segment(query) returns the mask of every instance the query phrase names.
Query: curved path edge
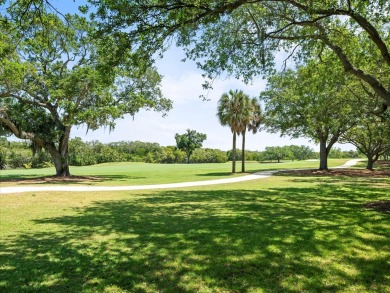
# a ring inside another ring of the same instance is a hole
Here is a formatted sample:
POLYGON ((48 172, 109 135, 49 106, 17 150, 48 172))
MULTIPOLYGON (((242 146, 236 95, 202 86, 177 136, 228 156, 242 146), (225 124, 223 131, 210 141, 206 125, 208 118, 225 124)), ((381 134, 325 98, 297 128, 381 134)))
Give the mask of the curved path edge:
MULTIPOLYGON (((5 187, 0 188, 0 194, 6 194, 30 192, 50 191, 73 192, 109 191, 124 191, 139 190, 164 189, 190 187, 213 185, 233 183, 265 178, 269 177, 275 173, 281 171, 286 171, 284 170, 273 170, 269 171, 262 171, 240 177, 219 179, 200 181, 189 182, 173 183, 163 184, 145 185, 123 186, 70 186, 66 185, 46 186, 27 186, 5 187)), ((334 168, 348 168, 357 164, 361 159, 348 160, 344 165, 336 167, 334 168)))

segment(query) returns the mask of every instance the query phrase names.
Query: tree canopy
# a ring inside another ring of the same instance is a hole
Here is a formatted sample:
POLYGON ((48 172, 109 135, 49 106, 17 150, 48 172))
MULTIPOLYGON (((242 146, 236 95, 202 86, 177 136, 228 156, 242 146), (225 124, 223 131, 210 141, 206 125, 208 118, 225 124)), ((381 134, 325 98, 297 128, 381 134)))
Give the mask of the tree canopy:
POLYGON ((367 85, 371 92, 380 98, 383 104, 382 111, 390 105, 390 89, 388 81, 390 74, 390 54, 389 47, 390 35, 388 31, 390 15, 390 2, 385 0, 370 1, 352 0, 282 0, 278 1, 268 0, 248 0, 168 1, 164 0, 150 1, 104 1, 88 0, 96 9, 91 15, 99 22, 101 35, 114 35, 121 39, 124 47, 148 52, 151 56, 157 52, 163 52, 173 39, 179 45, 186 48, 188 57, 198 61, 198 65, 205 71, 206 76, 213 78, 223 72, 242 78, 247 81, 260 74, 269 72, 276 52, 287 51, 288 56, 303 60, 308 56, 321 56, 325 48, 330 49, 337 58, 343 70, 351 74, 367 85))
POLYGON ((390 116, 387 112, 380 117, 373 115, 369 115, 360 120, 357 125, 342 135, 342 141, 353 144, 357 149, 367 157, 367 169, 372 170, 374 163, 378 160, 381 155, 390 152, 390 116))
POLYGON ((120 64, 113 66, 106 42, 92 37, 93 25, 84 18, 77 15, 66 15, 62 17, 48 12, 37 15, 16 4, 8 10, 7 21, 0 23, 0 127, 3 131, 14 135, 19 138, 31 140, 36 147, 46 149, 52 156, 56 169, 56 175, 61 176, 69 175, 68 156, 68 143, 72 126, 85 124, 91 130, 102 126, 115 127, 115 120, 126 114, 135 115, 142 107, 164 112, 171 108, 171 101, 163 97, 160 88, 161 77, 154 69, 142 64, 130 54, 124 54, 120 64))
POLYGON ((190 163, 190 157, 195 149, 200 148, 202 147, 203 141, 207 139, 207 138, 206 134, 200 133, 199 133, 194 130, 187 129, 186 133, 180 135, 180 134, 176 133, 175 138, 177 146, 177 148, 186 152, 187 159, 187 163, 190 163))
POLYGON ((296 71, 291 70, 272 76, 269 80, 266 91, 262 92, 261 97, 265 103, 266 126, 272 132, 281 132, 282 135, 289 135, 293 137, 306 137, 320 143, 320 169, 327 169, 327 157, 333 145, 337 142, 341 135, 355 125, 361 116, 361 112, 357 110, 354 106, 357 102, 357 98, 349 91, 348 84, 350 80, 341 74, 335 74, 342 71, 335 70, 334 60, 331 58, 324 62, 319 62, 314 59, 304 66, 298 67, 296 71))

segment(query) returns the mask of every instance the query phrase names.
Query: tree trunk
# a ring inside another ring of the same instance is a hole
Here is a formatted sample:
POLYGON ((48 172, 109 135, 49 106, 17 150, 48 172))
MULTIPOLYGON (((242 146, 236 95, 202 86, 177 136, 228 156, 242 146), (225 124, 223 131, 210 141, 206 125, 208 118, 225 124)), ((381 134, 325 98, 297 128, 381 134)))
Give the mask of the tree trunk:
POLYGON ((326 140, 322 139, 320 139, 320 163, 319 170, 328 170, 328 166, 327 161, 328 157, 328 153, 326 145, 326 140))
POLYGON ((63 177, 70 176, 69 166, 68 157, 68 153, 67 149, 66 152, 62 154, 56 150, 56 152, 52 153, 52 158, 55 166, 56 172, 56 176, 63 177))
POLYGON ((51 155, 55 166, 56 172, 56 176, 63 177, 70 176, 69 165, 69 155, 68 146, 70 134, 71 126, 66 126, 65 128, 64 126, 64 131, 60 138, 57 150, 55 143, 51 143, 46 145, 46 148, 51 155))
POLYGON ((367 164, 366 169, 371 170, 373 170, 373 166, 378 160, 380 156, 380 154, 376 152, 374 155, 370 154, 368 154, 366 155, 368 159, 368 160, 367 164))
POLYGON ((246 131, 243 131, 242 134, 242 170, 241 170, 244 174, 245 170, 245 137, 246 131))
POLYGON ((232 158, 232 173, 235 173, 236 171, 236 133, 237 132, 233 131, 233 141, 232 158))
POLYGON ((373 170, 373 166, 375 162, 373 158, 371 157, 373 156, 367 156, 368 160, 366 168, 367 169, 372 171, 373 170))
POLYGON ((187 164, 191 163, 190 162, 190 155, 191 155, 188 151, 187 154, 187 164))

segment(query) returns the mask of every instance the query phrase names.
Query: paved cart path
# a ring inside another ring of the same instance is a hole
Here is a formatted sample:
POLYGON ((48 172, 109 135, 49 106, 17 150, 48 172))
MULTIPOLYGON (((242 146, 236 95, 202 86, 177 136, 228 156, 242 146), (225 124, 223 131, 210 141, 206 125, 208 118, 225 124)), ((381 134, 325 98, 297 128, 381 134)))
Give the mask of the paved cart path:
MULTIPOLYGON (((251 174, 238 177, 190 182, 162 184, 145 185, 123 186, 72 186, 66 185, 44 186, 27 186, 5 187, 0 187, 0 194, 22 193, 27 192, 53 191, 68 192, 81 192, 104 191, 118 191, 137 190, 160 189, 165 189, 212 185, 233 183, 265 178, 269 177, 273 174, 282 170, 273 170, 271 171, 262 171, 251 174)), ((357 164, 361 159, 348 160, 344 165, 335 168, 348 168, 357 164)))

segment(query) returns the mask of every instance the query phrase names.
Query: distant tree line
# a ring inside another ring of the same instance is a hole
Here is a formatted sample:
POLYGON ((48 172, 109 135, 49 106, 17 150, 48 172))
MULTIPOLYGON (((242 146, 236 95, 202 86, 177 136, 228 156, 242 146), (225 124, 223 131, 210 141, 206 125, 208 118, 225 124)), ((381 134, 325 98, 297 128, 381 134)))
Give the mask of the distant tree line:
POLYGON ((53 166, 52 162, 51 157, 47 152, 43 151, 35 151, 33 145, 29 142, 24 142, 8 141, 5 137, 0 137, 0 169, 36 168, 40 168, 53 166))
MULTIPOLYGON (((250 161, 273 162, 278 162, 287 160, 291 160, 293 161, 298 160, 319 159, 320 153, 316 152, 311 148, 307 146, 290 145, 288 146, 274 146, 266 147, 264 151, 246 151, 245 154, 246 160, 250 161)), ((330 150, 329 158, 335 159, 338 158, 357 158, 362 155, 357 151, 352 150, 344 151, 337 147, 330 150)), ((232 151, 227 152, 229 162, 232 160, 232 151)), ((241 160, 241 154, 239 149, 235 159, 241 160)))
MULTIPOLYGON (((144 142, 138 141, 124 141, 108 143, 103 143, 97 140, 84 142, 81 138, 77 137, 70 140, 69 145, 69 161, 71 166, 83 166, 111 162, 130 162, 163 163, 169 164, 174 163, 187 163, 187 157, 186 152, 181 150, 174 146, 161 146, 157 143, 144 142)), ((53 165, 50 155, 46 151, 35 152, 31 143, 22 141, 9 141, 5 138, 0 138, 0 169, 6 169, 29 168, 38 168, 49 167, 53 165)), ((309 147, 305 146, 290 145, 281 147, 277 146, 266 147, 264 151, 246 151, 245 155, 245 159, 249 161, 280 162, 282 160, 296 160, 319 159, 319 154, 309 147)), ((216 149, 204 148, 199 148, 194 150, 191 156, 191 163, 224 163, 232 160, 232 150, 226 151, 216 149)), ((355 158, 359 156, 358 151, 344 151, 338 148, 333 148, 329 155, 330 158, 355 158)), ((241 153, 239 149, 236 155, 236 160, 241 160, 241 153)))

